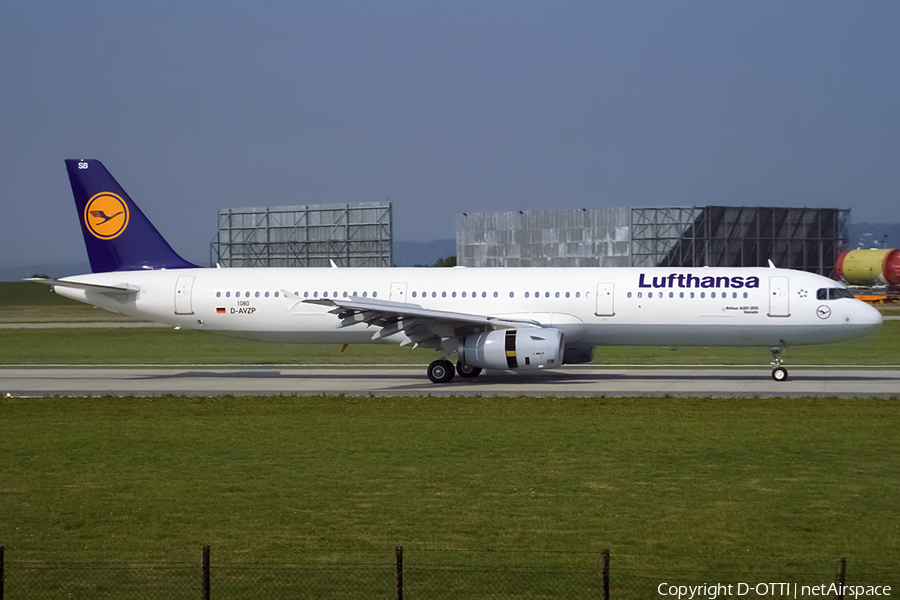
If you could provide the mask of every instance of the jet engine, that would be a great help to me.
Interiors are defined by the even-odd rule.
[[[490,369],[519,369],[523,370],[556,368],[562,365],[565,348],[563,332],[552,328],[522,328],[487,332],[462,338],[458,352],[461,363],[469,366]]]

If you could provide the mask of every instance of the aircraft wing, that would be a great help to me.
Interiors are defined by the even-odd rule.
[[[304,303],[315,304],[333,308],[329,311],[340,319],[339,328],[360,324],[379,327],[372,339],[379,339],[395,336],[401,338],[401,345],[412,343],[416,346],[439,348],[442,338],[459,337],[491,330],[542,327],[537,321],[511,319],[473,314],[428,309],[415,304],[355,297],[345,298],[303,300]]]
[[[114,285],[86,283],[47,278],[27,278],[25,281],[35,282],[53,286],[67,287],[95,291],[111,295],[133,294],[138,292],[140,288],[134,285],[125,283]]]

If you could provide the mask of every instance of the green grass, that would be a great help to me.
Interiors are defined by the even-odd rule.
[[[0,329],[0,364],[307,364],[426,364],[435,358],[435,352],[391,345],[352,345],[343,353],[340,345],[313,345],[269,344],[229,338],[196,331],[177,331],[156,328],[126,329],[52,329],[42,330]],[[30,283],[0,283],[0,322],[96,322],[129,320],[124,317],[63,298],[49,292],[44,285]],[[652,366],[661,364],[766,365],[770,358],[767,348],[723,348],[597,347],[594,364],[631,364]],[[841,344],[790,348],[786,355],[787,365],[900,365],[900,321],[885,321],[881,331],[875,336]]]
[[[426,364],[435,358],[435,352],[391,345],[352,345],[343,353],[340,345],[274,344],[242,340],[196,331],[178,331],[157,328],[55,329],[0,329],[0,364],[14,365],[49,364],[335,364]],[[768,350],[761,348],[723,348],[597,347],[595,353],[594,364],[631,364],[652,366],[661,364],[766,365],[770,358]],[[787,365],[900,365],[900,321],[886,321],[880,332],[872,337],[839,344],[789,348],[786,354]]]
[[[200,545],[212,544],[217,564],[391,564],[393,546],[404,545],[409,565],[524,565],[533,568],[594,568],[600,549],[611,548],[618,573],[673,578],[687,570],[701,578],[762,571],[765,577],[828,578],[835,557],[847,556],[855,573],[894,573],[880,584],[899,584],[900,532],[896,500],[900,495],[900,438],[895,434],[900,410],[896,401],[831,399],[739,401],[674,399],[539,399],[171,398],[0,400],[0,539],[10,563],[96,562],[197,564]]]

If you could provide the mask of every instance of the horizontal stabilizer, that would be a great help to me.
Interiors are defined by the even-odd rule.
[[[129,294],[136,294],[140,289],[139,287],[131,284],[125,283],[114,285],[87,283],[46,278],[29,278],[24,280],[48,285],[80,289],[99,292],[112,295]]]

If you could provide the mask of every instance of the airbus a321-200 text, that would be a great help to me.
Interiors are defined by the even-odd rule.
[[[532,371],[592,361],[594,346],[755,346],[772,350],[772,377],[780,382],[788,377],[782,358],[785,347],[838,342],[875,333],[883,321],[878,311],[853,297],[841,283],[812,273],[774,268],[687,268],[200,268],[178,256],[99,160],[65,160],[92,270],[91,274],[39,281],[52,285],[58,294],[115,312],[184,329],[205,330],[238,337],[279,342],[352,344],[394,343],[438,350],[439,356],[426,370],[434,383],[447,383],[455,376],[474,378],[484,369]]]

